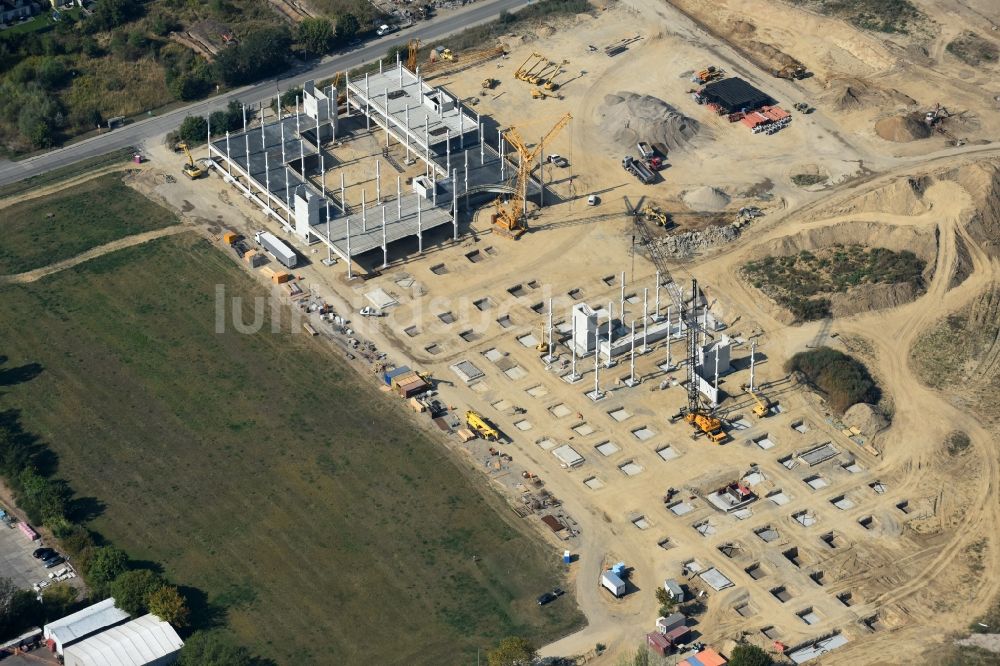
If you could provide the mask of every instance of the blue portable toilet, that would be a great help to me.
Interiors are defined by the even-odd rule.
[[[563,563],[567,565],[571,564],[571,553],[569,550],[565,550],[563,554]]]

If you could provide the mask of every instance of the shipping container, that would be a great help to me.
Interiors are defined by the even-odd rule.
[[[263,230],[255,235],[255,240],[259,243],[280,263],[288,268],[294,268],[297,264],[297,256],[291,248],[272,234]]]

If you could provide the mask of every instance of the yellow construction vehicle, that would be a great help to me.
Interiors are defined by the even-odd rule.
[[[537,53],[533,53],[515,73],[515,78],[524,81],[530,81],[532,77],[536,76],[540,65],[543,69],[547,67],[549,62],[545,57]],[[530,66],[526,66],[529,61],[537,58],[534,63],[533,61]]]
[[[571,114],[567,113],[555,124],[533,149],[528,149],[524,141],[516,129],[512,127],[503,133],[506,142],[516,150],[520,157],[518,168],[509,181],[513,193],[505,204],[502,196],[494,200],[493,228],[499,234],[509,238],[518,239],[526,229],[523,223],[525,202],[527,195],[527,188],[531,170],[544,146],[560,131],[567,125],[572,118]]]
[[[555,74],[558,70],[559,64],[554,61],[547,61],[544,67],[536,71],[528,73],[524,80],[533,85],[542,85],[544,81],[546,81],[548,77]]]
[[[700,410],[695,411],[688,411],[685,417],[688,422],[697,428],[709,438],[713,443],[720,444],[727,440],[728,436],[722,428],[722,421],[706,411]]]
[[[493,427],[481,416],[472,410],[466,411],[466,422],[467,426],[477,433],[481,437],[489,441],[497,441],[499,438],[499,432]]]
[[[532,99],[543,99],[553,97],[557,96],[538,88],[533,88],[531,92]]]
[[[664,227],[668,226],[669,220],[668,214],[657,206],[652,204],[647,204],[639,213],[647,220]]]
[[[554,91],[559,89],[561,84],[555,81],[560,76],[565,73],[565,70],[558,71],[551,77],[545,82],[543,88],[548,91]]]
[[[766,397],[762,399],[761,395],[755,392],[750,394],[755,398],[755,403],[753,410],[754,414],[759,418],[763,418],[769,415],[771,408],[769,402]]]
[[[196,164],[191,153],[190,152],[187,144],[183,142],[177,145],[186,155],[188,162],[184,164],[182,168],[183,172],[188,178],[193,180],[203,177],[206,171]]]

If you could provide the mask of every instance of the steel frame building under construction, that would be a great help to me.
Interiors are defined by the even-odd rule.
[[[305,83],[300,104],[297,98],[295,112],[266,123],[262,104],[259,118],[249,123],[244,107],[244,130],[213,137],[209,128],[210,163],[222,172],[225,180],[237,187],[299,243],[327,245],[329,256],[335,255],[346,262],[349,276],[353,276],[352,259],[381,247],[383,268],[388,265],[388,245],[415,235],[422,254],[424,232],[452,223],[452,240],[458,240],[459,203],[467,210],[470,197],[487,193],[510,193],[517,166],[504,156],[509,148],[498,129],[494,146],[486,135],[484,119],[468,111],[453,94],[425,83],[418,72],[409,71],[397,57],[396,67],[364,75],[364,79],[346,80],[344,107],[339,109],[337,88],[318,89],[312,81]],[[382,187],[381,159],[372,159],[377,191],[376,201],[347,202],[345,177],[341,171],[339,189],[326,187],[326,175],[344,164],[337,157],[338,134],[347,118],[363,116],[366,131],[385,134],[384,158],[388,160],[391,141],[405,147],[407,165],[422,161],[425,173],[412,179],[405,192],[398,176],[394,195]],[[542,194],[541,178],[529,182],[529,194]]]

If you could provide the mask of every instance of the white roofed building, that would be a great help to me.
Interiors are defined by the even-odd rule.
[[[183,642],[171,625],[152,614],[148,614],[130,622],[108,629],[66,648],[64,655],[64,666],[165,666],[176,662]]]
[[[66,647],[82,640],[98,632],[122,623],[129,619],[129,614],[122,610],[117,608],[113,598],[109,598],[90,606],[65,617],[45,625],[43,629],[43,636],[49,648],[58,654],[62,655]]]

